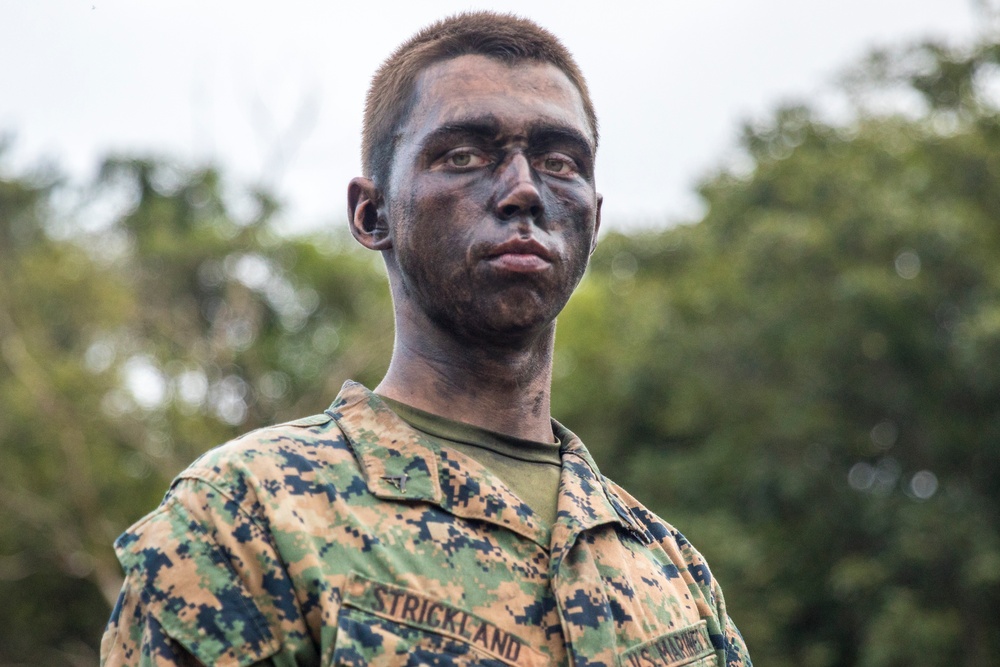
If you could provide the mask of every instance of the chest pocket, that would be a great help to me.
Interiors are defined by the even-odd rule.
[[[452,667],[478,666],[489,667],[548,665],[544,656],[515,635],[496,625],[458,607],[413,590],[372,580],[352,573],[343,589],[336,638],[329,659],[323,665],[359,667],[374,665],[406,666],[437,665]]]

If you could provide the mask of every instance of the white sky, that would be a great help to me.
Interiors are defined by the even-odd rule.
[[[485,3],[455,0],[339,2],[311,0],[0,0],[0,132],[14,134],[14,165],[53,161],[79,181],[93,177],[99,158],[111,152],[168,156],[188,162],[214,160],[238,183],[264,182],[275,188],[288,207],[284,216],[293,230],[307,230],[344,221],[346,182],[359,172],[359,138],[363,100],[369,76],[396,45],[426,23],[463,9],[487,8],[527,15],[560,36],[577,58],[589,82],[603,131],[596,179],[605,199],[605,227],[663,223],[695,217],[700,209],[692,185],[732,152],[741,120],[762,117],[780,101],[817,99],[839,73],[874,45],[896,45],[931,35],[959,41],[978,34],[972,0],[849,0],[810,2],[801,0],[517,1]]]

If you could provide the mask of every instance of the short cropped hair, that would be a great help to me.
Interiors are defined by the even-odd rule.
[[[598,137],[597,119],[585,80],[571,54],[555,35],[530,20],[510,14],[478,11],[458,14],[427,26],[397,48],[375,73],[368,91],[363,124],[362,165],[365,176],[372,178],[378,187],[386,187],[395,153],[397,135],[416,102],[415,85],[419,74],[435,63],[464,55],[483,55],[511,65],[523,61],[533,61],[552,64],[564,72],[580,93],[585,113],[596,144]]]

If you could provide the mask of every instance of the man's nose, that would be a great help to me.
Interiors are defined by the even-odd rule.
[[[501,186],[500,195],[497,201],[496,210],[497,216],[502,220],[508,220],[518,218],[530,218],[537,223],[541,216],[543,207],[541,197],[533,178],[531,166],[526,156],[521,153],[514,153],[501,168],[500,180]]]

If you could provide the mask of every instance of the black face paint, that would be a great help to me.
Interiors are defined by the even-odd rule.
[[[417,103],[401,133],[386,204],[393,240],[391,265],[396,268],[397,297],[408,299],[440,328],[462,338],[512,345],[549,329],[584,274],[597,230],[599,203],[594,187],[592,141],[579,93],[560,70],[549,64],[510,66],[479,56],[465,56],[437,64],[423,73],[417,89]]]

